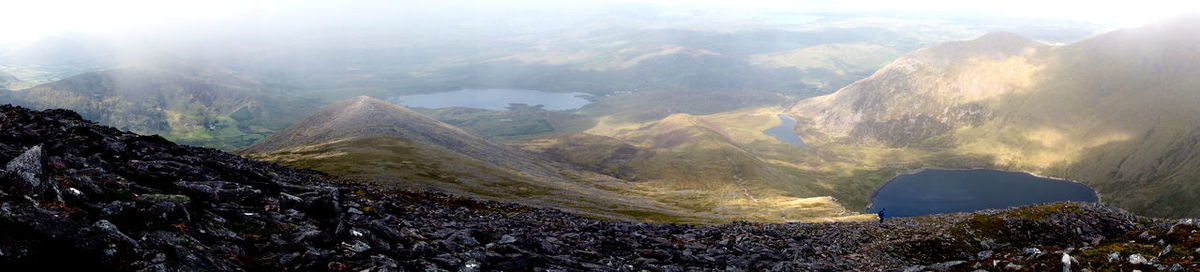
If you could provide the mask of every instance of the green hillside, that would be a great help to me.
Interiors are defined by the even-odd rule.
[[[241,151],[248,157],[298,167],[318,170],[389,187],[411,190],[438,191],[479,198],[558,208],[596,217],[639,221],[706,223],[727,221],[711,213],[692,213],[631,192],[637,189],[630,183],[603,175],[543,159],[537,155],[495,143],[389,102],[362,96],[329,105],[286,129]]]
[[[758,142],[766,138],[754,129],[774,121],[764,110],[750,110],[739,113],[699,117],[676,115],[649,124],[638,132],[621,134],[621,140],[593,134],[569,134],[519,142],[520,149],[495,143],[400,106],[368,97],[358,97],[330,105],[288,128],[241,151],[249,157],[297,167],[314,169],[399,188],[440,191],[475,197],[566,209],[598,217],[660,222],[693,223],[712,223],[739,220],[772,221],[850,220],[859,218],[828,196],[831,190],[816,184],[794,183],[789,180],[803,174],[797,170],[774,166],[721,135],[730,131],[713,131],[716,122],[734,123],[734,118],[748,118],[753,127],[738,128],[736,137],[755,137]],[[782,143],[754,143],[769,146]]]

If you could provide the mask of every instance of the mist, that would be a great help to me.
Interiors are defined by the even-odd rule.
[[[828,3],[786,4],[755,2],[735,7],[723,2],[682,3],[666,1],[514,1],[440,1],[433,3],[414,1],[249,1],[185,2],[121,1],[109,4],[63,2],[23,4],[28,11],[6,21],[25,26],[0,40],[0,69],[32,84],[40,84],[87,71],[125,66],[186,65],[214,65],[252,75],[260,80],[293,89],[346,88],[405,89],[398,92],[418,92],[429,85],[405,79],[408,75],[426,73],[411,67],[450,66],[471,70],[508,69],[495,65],[514,53],[567,55],[638,40],[649,40],[665,46],[687,43],[722,46],[730,52],[755,53],[786,49],[787,44],[769,48],[745,44],[735,35],[711,39],[679,35],[684,31],[719,34],[745,30],[782,31],[801,34],[844,29],[913,33],[897,47],[903,52],[945,40],[964,39],[995,31],[1011,31],[1051,42],[1071,42],[1112,27],[1070,19],[1033,19],[1017,14],[954,13],[939,9],[931,11],[862,9]],[[339,78],[346,70],[390,73],[408,69],[405,75],[376,75],[370,80]],[[543,68],[571,72],[593,68],[570,67],[564,62],[534,62]],[[473,87],[498,84],[468,81],[433,84]],[[58,12],[61,5],[77,5],[92,12]],[[479,74],[496,83],[516,76]],[[30,25],[26,20],[51,23]],[[772,40],[790,39],[774,34]],[[849,40],[826,37],[826,41]],[[494,66],[486,68],[464,62]]]

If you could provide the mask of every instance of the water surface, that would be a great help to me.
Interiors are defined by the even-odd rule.
[[[778,116],[781,120],[780,124],[776,125],[776,126],[763,131],[764,134],[770,135],[783,142],[798,146],[805,146],[803,141],[794,131],[796,121],[785,114],[778,114]]]
[[[575,92],[569,93],[557,93],[534,90],[516,89],[464,89],[455,91],[423,94],[398,96],[392,99],[397,103],[409,107],[435,108],[458,107],[476,108],[491,110],[504,110],[512,104],[524,104],[532,106],[541,105],[548,110],[568,110],[577,109],[589,103],[587,99],[581,98],[588,94]]]
[[[871,199],[872,204],[867,212],[874,213],[884,207],[888,217],[902,217],[944,213],[967,212],[988,209],[1004,208],[1043,203],[1066,201],[1097,202],[1099,197],[1093,190],[1082,184],[1064,180],[1039,177],[1026,173],[991,170],[948,170],[928,169],[912,174],[899,175],[882,186]]]

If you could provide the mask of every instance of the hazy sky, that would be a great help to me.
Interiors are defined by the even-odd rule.
[[[175,1],[167,0],[37,0],[33,1],[9,1],[0,12],[0,41],[23,41],[66,31],[102,34],[124,33],[134,31],[158,30],[209,25],[227,26],[247,22],[269,22],[293,24],[320,24],[363,21],[378,18],[440,13],[503,14],[515,10],[550,12],[563,9],[590,9],[616,3],[631,3],[662,7],[662,11],[715,11],[745,15],[759,13],[802,12],[938,12],[958,14],[983,14],[1077,20],[1121,27],[1135,26],[1176,15],[1200,10],[1200,1],[1168,0],[1113,1],[1079,0],[1060,1],[1040,0],[971,1],[967,0],[829,0],[807,1],[741,0],[619,0],[606,1],[528,0],[505,1],[465,0],[210,0]]]

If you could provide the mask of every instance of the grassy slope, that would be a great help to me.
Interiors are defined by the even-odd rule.
[[[763,183],[794,178],[801,174],[760,159],[739,145],[785,145],[771,141],[759,132],[779,121],[770,112],[780,108],[751,109],[703,117],[678,114],[653,123],[642,131],[623,135],[637,146],[603,136],[582,137],[568,153],[551,154],[563,161],[588,166],[583,169],[548,160],[539,155],[495,144],[401,107],[371,98],[361,97],[337,103],[245,150],[249,157],[328,172],[410,189],[446,191],[457,194],[543,206],[559,207],[599,217],[661,222],[692,223],[716,223],[736,220],[783,221],[841,219],[846,220],[858,218],[825,196],[830,189],[818,186],[803,187],[795,183]],[[549,137],[525,147],[545,147],[560,143]],[[736,143],[727,140],[730,133],[739,138],[754,138],[752,142]],[[743,124],[738,128],[718,129],[722,123]],[[798,197],[783,191],[803,192],[814,197]],[[803,158],[803,150],[780,151]],[[646,148],[665,142],[671,145]]]
[[[279,133],[243,150],[249,157],[282,163],[291,166],[314,169],[408,189],[445,191],[457,194],[542,206],[557,207],[599,217],[660,222],[710,223],[746,218],[690,210],[645,196],[635,184],[545,159],[538,155],[498,144],[394,104],[368,97],[357,97],[330,105]]]
[[[620,194],[626,185],[605,177],[584,172],[562,171],[572,178],[572,182],[553,182],[535,178],[476,159],[425,144],[421,144],[394,137],[372,137],[366,138],[336,140],[329,142],[283,149],[267,153],[249,154],[249,158],[275,162],[294,167],[312,169],[375,183],[380,185],[411,190],[432,190],[480,198],[563,208],[574,212],[597,217],[658,222],[706,223],[716,221],[712,217],[701,214],[686,214],[652,200]]]
[[[779,142],[760,132],[779,123],[774,114],[782,109],[775,107],[756,107],[709,115],[675,114],[658,121],[602,124],[586,132],[532,140],[518,143],[523,148],[545,154],[562,161],[584,166],[625,179],[638,181],[638,187],[648,196],[698,212],[713,212],[723,214],[739,214],[758,221],[790,221],[852,216],[857,209],[847,210],[841,204],[857,207],[866,206],[864,198],[874,187],[869,176],[894,174],[895,169],[880,169]]]

